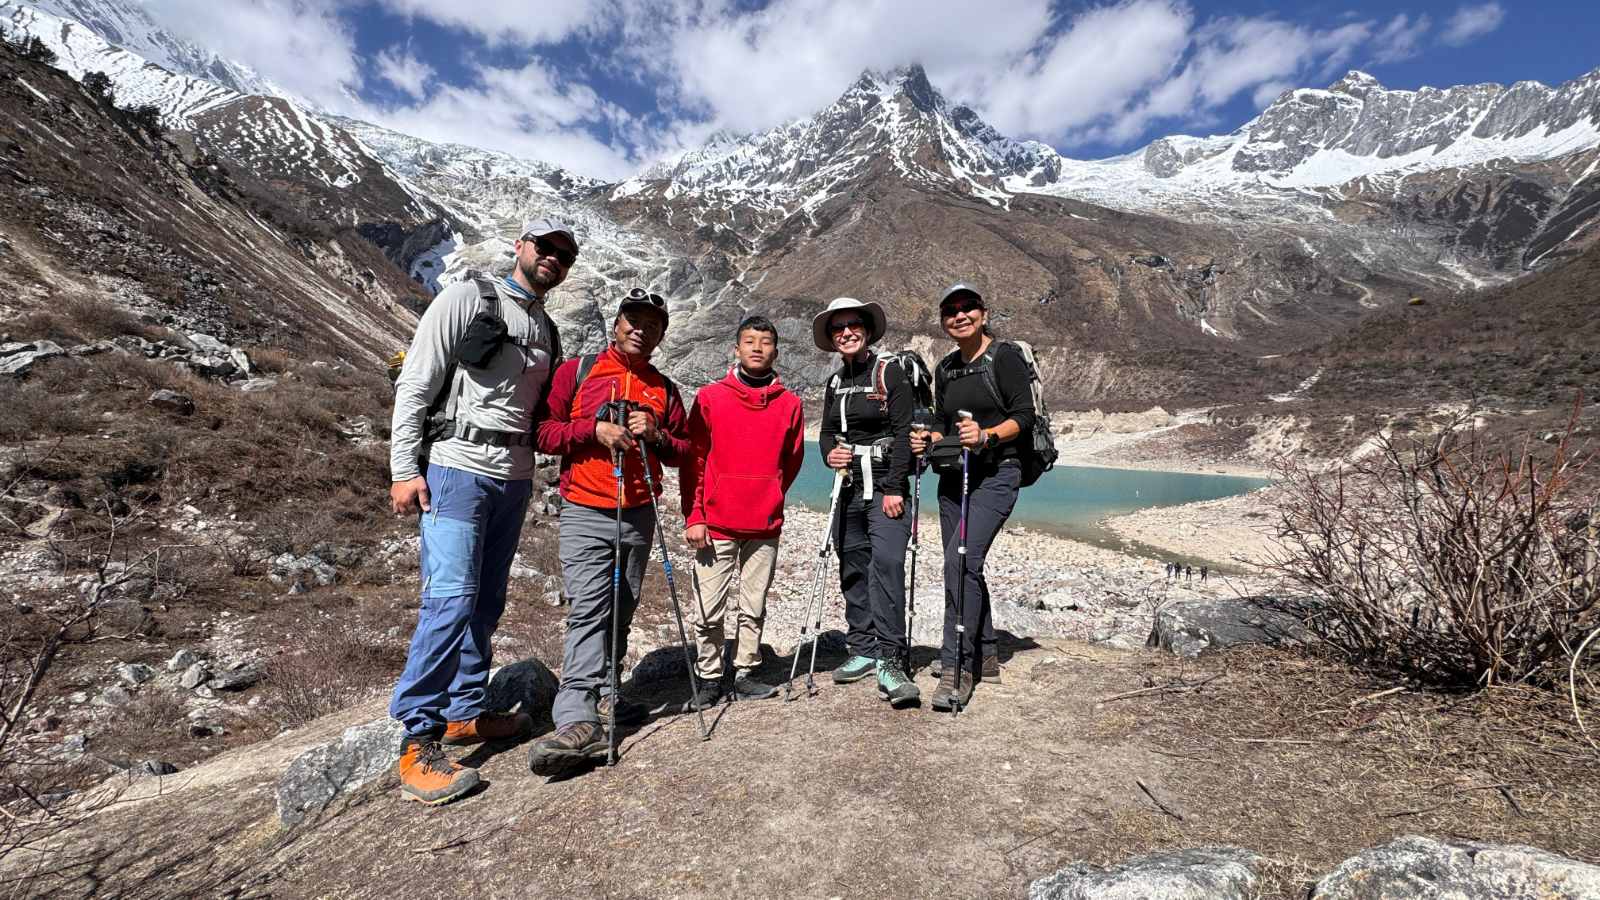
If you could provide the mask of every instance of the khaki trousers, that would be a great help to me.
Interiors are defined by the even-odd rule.
[[[731,595],[735,603],[735,667],[742,670],[756,667],[761,663],[760,647],[767,593],[773,580],[778,552],[778,539],[725,540],[713,539],[710,547],[696,552],[693,578],[696,602],[690,612],[698,650],[698,674],[703,679],[719,679],[723,673],[723,651],[726,638],[724,624]]]

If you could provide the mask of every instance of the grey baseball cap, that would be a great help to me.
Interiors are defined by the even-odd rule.
[[[980,305],[984,305],[984,299],[978,290],[965,283],[956,283],[947,288],[940,300],[941,306],[956,296],[968,295],[977,300]]]
[[[544,236],[554,233],[560,234],[567,238],[575,251],[580,249],[578,240],[572,228],[561,221],[547,218],[533,218],[525,221],[519,237],[523,238]]]

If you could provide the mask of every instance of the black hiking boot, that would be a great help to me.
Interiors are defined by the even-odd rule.
[[[932,709],[939,711],[952,711],[957,704],[964,709],[969,705],[974,689],[974,684],[970,673],[962,673],[961,683],[958,689],[954,672],[941,677],[931,700]]]
[[[997,655],[983,657],[981,676],[981,682],[998,684],[1002,683],[1000,662]],[[930,674],[936,678],[942,677],[942,660],[936,657],[930,665]]]
[[[699,681],[699,689],[689,701],[688,708],[694,710],[704,710],[712,708],[722,699],[723,693],[720,679],[706,679],[702,677]]]
[[[776,696],[778,692],[777,686],[769,684],[757,678],[753,671],[738,671],[735,675],[732,685],[732,696],[734,700],[757,700],[766,699]]]
[[[596,759],[604,759],[608,750],[607,732],[596,722],[581,722],[561,726],[553,735],[534,742],[530,750],[529,767],[534,774],[547,777],[562,774]]]

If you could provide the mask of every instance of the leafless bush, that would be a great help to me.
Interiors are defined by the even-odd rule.
[[[1600,620],[1596,495],[1579,481],[1594,454],[1574,454],[1569,444],[1575,417],[1563,438],[1541,455],[1530,444],[1514,447],[1481,441],[1470,426],[1447,428],[1432,442],[1405,446],[1385,437],[1374,452],[1348,468],[1321,475],[1299,464],[1284,467],[1279,550],[1272,568],[1320,597],[1320,611],[1310,624],[1322,639],[1352,660],[1385,668],[1431,683],[1461,687],[1526,680],[1549,684],[1564,680],[1573,649]]]
[[[266,681],[269,692],[265,707],[268,715],[281,726],[290,727],[341,709],[361,699],[381,687],[391,685],[405,664],[405,647],[397,643],[384,643],[346,628],[327,627],[307,630],[301,649],[274,658],[267,667]]]

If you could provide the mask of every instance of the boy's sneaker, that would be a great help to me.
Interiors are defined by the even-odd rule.
[[[561,774],[597,758],[604,758],[608,749],[607,732],[596,722],[581,722],[563,725],[552,735],[534,742],[530,750],[529,763],[530,770],[535,774],[546,777]]]
[[[518,740],[527,736],[532,730],[532,718],[526,713],[506,713],[486,712],[469,721],[448,723],[442,741],[444,745],[461,746],[477,744],[489,741]]]
[[[693,710],[704,710],[712,708],[721,700],[723,693],[720,679],[711,679],[699,678],[699,689],[690,700],[689,708]]]
[[[403,798],[432,806],[447,803],[476,787],[479,782],[479,773],[474,769],[461,766],[446,756],[438,740],[431,737],[415,737],[407,736],[402,743],[402,753],[397,765]]]
[[[875,673],[878,665],[878,660],[868,656],[853,655],[841,666],[833,671],[832,680],[838,684],[853,683]]]
[[[974,686],[971,674],[963,673],[958,688],[955,673],[950,672],[940,678],[939,684],[931,700],[932,709],[939,711],[951,711],[957,703],[964,709],[968,706],[973,693]]]
[[[778,692],[777,686],[765,683],[756,678],[753,672],[745,671],[737,671],[732,684],[732,693],[735,700],[758,700],[774,697]]]
[[[880,663],[877,674],[877,686],[880,699],[888,701],[893,708],[900,708],[920,701],[920,691],[907,674],[903,665],[899,660],[885,660]]]

